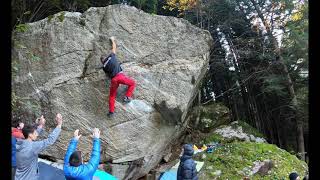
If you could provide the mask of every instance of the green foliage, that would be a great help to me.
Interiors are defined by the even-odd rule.
[[[111,4],[120,4],[121,3],[120,0],[111,0]]]
[[[17,26],[16,24],[15,31],[18,32],[25,32],[31,27],[27,24],[18,24]]]
[[[270,94],[274,93],[278,95],[279,96],[283,96],[287,95],[287,91],[285,83],[285,77],[281,76],[278,74],[267,74],[266,76],[262,76],[261,79],[263,80],[262,91],[262,92],[266,93],[270,93]]]
[[[297,109],[299,113],[301,119],[305,121],[307,124],[309,117],[309,101],[308,103],[309,94],[308,87],[302,87],[296,91],[298,104],[298,109]]]
[[[157,12],[158,0],[127,0],[127,3],[132,6],[136,6],[135,7],[144,11],[151,14],[156,14]],[[123,1],[119,0],[111,0],[111,4],[119,4]]]
[[[221,135],[214,133],[212,134],[208,137],[204,139],[203,144],[206,144],[214,142],[222,143],[226,141],[225,140]],[[219,126],[222,127],[224,126]]]
[[[50,15],[54,14],[60,11],[61,11],[61,9],[60,4],[61,0],[55,0],[35,1],[15,0],[11,2],[12,12],[12,18],[11,20],[12,28],[14,28],[16,24],[21,24],[33,22],[38,20],[43,19]]]
[[[157,2],[159,1],[155,0],[146,0],[144,7],[142,9],[146,12],[153,14],[156,14],[157,12]]]
[[[147,1],[148,0],[131,0],[130,3],[131,5],[137,7],[138,9],[142,9],[145,5]]]
[[[36,62],[40,61],[42,59],[31,52],[27,52],[28,57],[31,61]]]
[[[78,11],[82,12],[86,10],[91,5],[90,0],[61,0],[61,3],[60,3],[62,7],[68,11],[72,11],[73,12]]]
[[[63,22],[63,21],[65,17],[64,14],[65,16],[65,12],[61,12],[59,16],[58,17],[59,21],[62,22]]]
[[[275,179],[287,179],[289,174],[294,171],[298,172],[302,176],[306,174],[307,168],[307,164],[296,157],[272,144],[261,143],[247,142],[232,142],[219,147],[212,153],[206,153],[206,157],[204,165],[202,169],[199,174],[199,179],[209,179],[218,178],[212,173],[218,170],[222,172],[220,177],[217,179],[242,179],[242,177],[248,176],[252,179],[260,179],[264,180]],[[266,159],[272,160],[275,166],[271,169],[271,173],[265,176],[262,176],[258,174],[252,175],[248,174],[252,169],[254,165],[254,162],[268,160]],[[201,161],[203,161],[200,154],[194,159]]]
[[[48,22],[49,24],[54,17],[54,15],[49,15],[47,21],[48,19]]]

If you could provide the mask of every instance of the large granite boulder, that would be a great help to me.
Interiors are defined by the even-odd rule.
[[[75,129],[79,129],[82,136],[78,148],[84,152],[86,161],[90,156],[92,145],[91,130],[95,127],[100,127],[102,144],[102,161],[112,160],[115,164],[126,164],[123,175],[120,179],[136,179],[144,175],[160,161],[169,145],[179,136],[184,129],[186,124],[184,120],[199,83],[208,67],[209,55],[212,39],[209,32],[199,29],[183,19],[148,14],[133,7],[124,5],[113,5],[108,7],[90,8],[85,13],[71,12],[61,12],[40,21],[20,26],[13,34],[12,63],[13,121],[21,120],[30,123],[37,116],[44,114],[47,119],[46,132],[43,139],[55,126],[54,117],[57,112],[62,113],[64,120],[63,129],[57,142],[42,153],[59,159],[63,159],[66,149]],[[123,104],[122,100],[126,87],[119,86],[116,107],[116,116],[112,119],[107,119],[109,90],[110,81],[100,68],[100,55],[110,53],[111,46],[109,36],[115,36],[118,47],[117,55],[122,64],[125,74],[135,79],[137,85],[134,94],[134,100],[128,104]]]

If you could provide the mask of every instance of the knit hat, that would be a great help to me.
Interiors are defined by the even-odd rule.
[[[295,172],[294,172],[290,174],[289,177],[290,180],[296,180],[296,179],[299,175]]]
[[[192,156],[194,152],[193,147],[191,144],[186,144],[182,147],[184,147],[184,153],[183,154],[185,155]]]

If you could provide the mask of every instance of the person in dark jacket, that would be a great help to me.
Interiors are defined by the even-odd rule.
[[[177,173],[177,180],[198,180],[198,178],[196,168],[196,164],[192,158],[194,152],[193,147],[193,146],[189,144],[185,144],[183,147],[183,154],[181,158],[180,157],[180,162]]]
[[[90,161],[86,164],[84,164],[82,159],[81,152],[76,150],[77,145],[78,141],[81,136],[80,134],[79,136],[79,130],[74,131],[74,138],[70,141],[64,160],[64,168],[63,168],[66,180],[92,180],[94,174],[98,167],[100,159],[100,133],[99,129],[95,128],[94,127],[93,134],[93,146]]]
[[[135,87],[135,81],[132,79],[126,76],[122,71],[122,69],[116,57],[116,45],[114,37],[109,38],[112,42],[112,53],[107,56],[103,55],[100,59],[102,64],[103,64],[103,69],[107,76],[108,75],[111,79],[110,91],[109,100],[109,110],[108,117],[113,117],[113,116],[115,109],[115,102],[117,91],[117,89],[121,83],[128,86],[128,88],[123,101],[127,103],[131,101],[133,92]]]

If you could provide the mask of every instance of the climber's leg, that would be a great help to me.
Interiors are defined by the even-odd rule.
[[[116,76],[112,78],[110,88],[109,103],[109,113],[113,113],[115,109],[115,102],[117,91],[117,89],[119,85],[119,77],[117,74]]]
[[[127,85],[128,87],[127,91],[125,95],[126,97],[130,98],[132,96],[135,86],[135,81],[132,79],[121,73],[121,75],[119,79],[119,83],[122,84]]]

